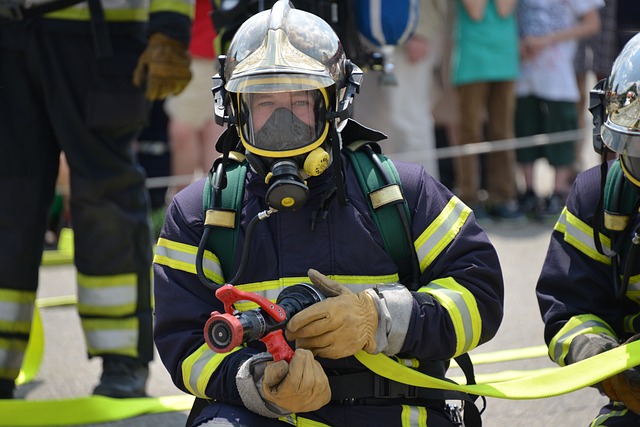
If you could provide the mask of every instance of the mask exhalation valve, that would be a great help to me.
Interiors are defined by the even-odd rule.
[[[301,178],[299,177],[297,164],[293,161],[288,159],[283,159],[274,163],[266,180],[269,185],[266,195],[267,204],[271,207],[278,210],[295,210],[303,205],[306,201],[308,192],[308,188]]]

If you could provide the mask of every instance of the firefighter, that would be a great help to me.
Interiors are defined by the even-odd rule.
[[[77,268],[78,310],[85,337],[88,356],[102,358],[102,375],[93,393],[113,397],[144,397],[149,365],[153,355],[150,273],[152,258],[152,243],[148,219],[149,207],[144,174],[134,157],[132,143],[147,119],[151,100],[180,92],[190,79],[187,49],[193,4],[190,0],[145,1],[79,0],[26,1],[4,0],[0,4],[0,200],[0,326],[0,398],[12,398],[29,336],[35,301],[48,211],[54,196],[59,154],[63,150],[70,168],[71,212],[75,237],[75,264]]]
[[[226,256],[202,244],[211,229],[203,225],[203,195],[210,183],[205,179],[195,182],[175,196],[169,207],[154,259],[155,322],[154,338],[162,360],[177,387],[206,401],[202,410],[187,425],[285,426],[289,424],[323,426],[425,426],[453,426],[458,415],[445,406],[445,390],[420,389],[373,374],[353,356],[359,351],[394,356],[395,362],[443,378],[450,360],[493,338],[503,316],[503,280],[497,253],[468,207],[416,164],[396,164],[411,217],[407,232],[416,251],[415,280],[400,281],[400,268],[386,250],[352,163],[341,149],[357,141],[379,141],[385,136],[348,118],[350,104],[362,72],[346,58],[337,35],[326,22],[281,0],[270,9],[252,16],[238,30],[220,67],[225,93],[215,104],[229,126],[218,142],[221,160],[246,157],[249,167],[242,185],[244,193],[239,211],[239,233],[230,268],[224,269]],[[283,360],[274,363],[262,342],[253,340],[226,353],[212,351],[204,340],[204,326],[213,311],[224,312],[224,306],[213,291],[228,282],[236,288],[274,301],[283,289],[300,282],[310,283],[327,298],[295,314],[287,324],[286,337],[296,350],[289,364]],[[230,210],[208,211],[207,222]],[[234,245],[231,239],[218,242],[224,250]],[[233,186],[229,174],[223,186]]]
[[[640,107],[637,98],[640,75],[640,35],[636,35],[628,42],[615,61],[609,77],[599,82],[592,92],[593,97],[591,109],[594,116],[594,146],[603,158],[602,164],[579,174],[573,186],[565,206],[555,226],[536,290],[545,330],[544,336],[552,360],[562,366],[577,362],[616,347],[630,340],[635,340],[640,329],[638,287],[640,283],[640,220],[638,213],[640,203]],[[592,425],[603,426],[627,426],[640,424],[640,371],[635,367],[594,385],[602,394],[610,398],[610,402],[603,407]],[[607,153],[617,153],[617,159],[606,161]]]

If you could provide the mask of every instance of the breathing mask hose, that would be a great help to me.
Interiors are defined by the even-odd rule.
[[[222,288],[215,294],[220,298],[231,302],[235,299],[244,299],[249,298],[261,306],[258,308],[241,312],[235,312],[235,314],[214,312],[206,323],[204,329],[205,340],[212,350],[219,353],[225,353],[246,342],[262,339],[272,332],[283,329],[293,316],[304,309],[324,299],[324,295],[309,283],[299,283],[286,288],[279,294],[275,305],[267,300],[254,294],[244,293],[231,286],[227,288]],[[233,292],[233,296],[218,295],[221,291]]]
[[[250,222],[247,227],[245,242],[242,252],[240,264],[236,273],[230,281],[226,282],[230,284],[235,284],[239,279],[244,272],[248,261],[248,256],[250,248],[251,238],[255,227],[258,222],[267,218],[278,211],[276,209],[270,208],[269,209],[258,213]]]

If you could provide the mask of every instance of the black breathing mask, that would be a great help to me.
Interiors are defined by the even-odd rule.
[[[307,176],[317,176],[324,172],[329,165],[330,157],[327,151],[321,147],[316,148],[298,155],[287,157],[269,157],[260,155],[247,151],[246,156],[248,162],[257,173],[264,178],[269,187],[266,194],[267,204],[274,209],[283,210],[296,210],[306,202],[308,190],[305,180]],[[316,130],[302,121],[285,108],[280,108],[275,111],[264,125],[253,136],[255,146],[277,153],[276,148],[280,151],[286,151],[297,150],[313,139]]]

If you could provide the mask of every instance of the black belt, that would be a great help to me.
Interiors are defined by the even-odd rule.
[[[55,11],[75,5],[84,1],[88,1],[88,4],[91,17],[91,26],[97,57],[108,57],[112,55],[112,47],[108,29],[101,4],[100,0],[54,0],[46,3],[25,7],[20,1],[0,0],[0,17],[13,21],[23,21],[29,18],[37,17]]]
[[[468,394],[456,391],[416,387],[391,380],[369,371],[352,374],[329,376],[329,382],[332,394],[331,402],[335,404],[356,405],[386,405],[400,403],[405,404],[432,404],[441,402],[445,400],[460,400],[473,401]]]

